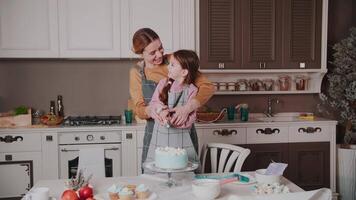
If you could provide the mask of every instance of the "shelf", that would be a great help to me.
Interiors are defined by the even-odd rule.
[[[255,74],[274,73],[326,73],[327,71],[327,70],[323,68],[321,69],[269,69],[263,70],[259,69],[251,70],[229,70],[213,69],[209,70],[205,69],[199,70],[203,73],[210,74],[224,74],[228,73],[242,74],[249,74],[253,73]]]
[[[319,93],[318,91],[302,90],[298,91],[294,90],[289,90],[291,91],[217,91],[213,94],[216,95],[242,95],[259,94],[308,94]]]

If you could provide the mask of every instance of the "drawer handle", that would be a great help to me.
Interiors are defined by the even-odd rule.
[[[64,148],[60,150],[62,151],[60,152],[77,152],[80,150],[74,149],[68,149]],[[120,149],[116,147],[112,147],[114,148],[106,148],[103,150],[110,150],[115,151]]]
[[[221,131],[219,130],[214,130],[213,133],[215,135],[227,136],[232,135],[236,135],[237,133],[237,131],[235,130],[230,130],[230,131],[227,129],[222,129]]]
[[[276,128],[274,129],[268,128],[263,129],[265,130],[261,129],[257,129],[256,132],[258,134],[264,134],[268,135],[278,133],[276,134],[280,133],[280,129]]]
[[[319,127],[314,128],[312,127],[309,127],[305,128],[300,128],[298,129],[298,133],[310,133],[321,132],[322,129]]]
[[[16,136],[14,137],[10,135],[8,135],[4,137],[0,137],[0,142],[11,143],[15,141],[18,141],[18,139],[21,141],[23,141],[23,137],[21,136]]]

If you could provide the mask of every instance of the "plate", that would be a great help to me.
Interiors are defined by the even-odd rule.
[[[152,171],[160,173],[173,173],[186,172],[193,171],[198,168],[199,164],[195,163],[193,163],[189,161],[187,167],[182,169],[163,169],[155,166],[155,162],[153,161],[149,162],[146,162],[143,164],[144,168],[145,168]]]
[[[104,194],[100,194],[94,195],[94,199],[97,200],[110,200],[110,197],[109,199],[108,193]],[[151,192],[150,196],[145,200],[153,200],[157,199],[157,197],[156,193],[152,192]]]

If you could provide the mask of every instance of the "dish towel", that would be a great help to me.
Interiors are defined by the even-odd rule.
[[[79,156],[78,173],[80,168],[81,169],[85,178],[88,178],[92,173],[93,177],[99,178],[104,177],[105,177],[105,167],[104,148],[83,148],[85,149],[80,149],[79,154]]]
[[[321,189],[309,191],[281,194],[262,195],[246,196],[236,196],[234,195],[229,197],[228,200],[331,200],[332,198],[332,193],[330,189],[326,188],[321,188]]]

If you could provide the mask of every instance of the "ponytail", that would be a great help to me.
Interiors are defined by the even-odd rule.
[[[159,98],[161,102],[163,102],[164,105],[168,105],[168,93],[174,81],[174,79],[170,78],[169,78],[166,83],[165,85],[160,93]]]

